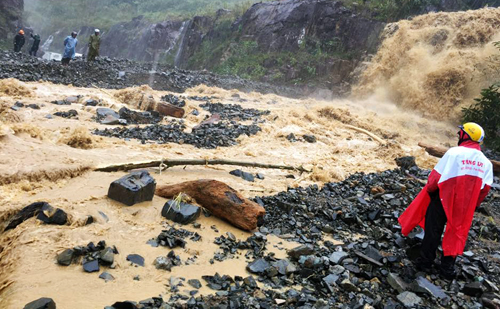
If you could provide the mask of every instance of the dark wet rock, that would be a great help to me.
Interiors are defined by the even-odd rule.
[[[422,299],[415,294],[407,291],[397,295],[397,299],[407,308],[411,308],[421,303],[422,301]]]
[[[347,253],[343,251],[336,251],[332,253],[329,258],[330,262],[335,263],[333,264],[338,264],[342,263],[343,260],[349,256],[348,253]]]
[[[189,204],[182,202],[178,202],[174,200],[169,200],[164,206],[161,212],[162,216],[177,223],[182,224],[188,224],[196,220],[200,216],[201,212],[201,208],[197,206]]]
[[[29,303],[24,306],[24,309],[56,309],[56,305],[53,299],[44,297],[36,300]]]
[[[93,106],[93,107],[98,105],[100,102],[97,100],[91,99],[89,99],[85,101],[85,106]]]
[[[314,135],[306,134],[307,135],[303,135],[304,140],[309,143],[316,143],[317,141],[316,137]]]
[[[436,298],[444,300],[445,299],[449,299],[449,298],[444,292],[441,288],[435,285],[425,278],[423,277],[418,277],[412,284],[412,289],[414,292],[421,293],[425,293],[430,295]]]
[[[65,266],[69,266],[72,262],[74,258],[74,251],[71,249],[67,249],[61,253],[57,256],[57,263],[60,265]]]
[[[9,223],[6,227],[5,230],[13,229],[23,222],[35,216],[39,213],[41,209],[49,204],[45,202],[38,202],[30,204],[22,209],[11,218]]]
[[[188,279],[188,284],[192,286],[192,287],[196,289],[200,289],[202,286],[201,282],[199,280],[195,279],[190,279],[189,281]]]
[[[417,166],[415,161],[415,157],[411,156],[407,156],[403,157],[400,157],[395,159],[396,163],[400,168],[404,170],[408,170],[412,168]]]
[[[53,207],[48,204],[45,204],[39,212],[38,211],[37,219],[47,224],[60,225],[65,225],[67,222],[67,215],[62,209],[56,208]]]
[[[78,112],[76,110],[72,109],[71,110],[63,112],[57,112],[53,114],[53,115],[61,117],[70,119],[71,118],[77,118],[78,116]]]
[[[292,259],[296,259],[296,260],[300,258],[300,256],[305,255],[309,255],[313,253],[314,251],[314,247],[310,245],[302,245],[288,251],[287,253]]]
[[[135,302],[126,301],[124,302],[117,302],[112,305],[112,309],[138,309],[138,308]]]
[[[262,259],[258,259],[251,263],[247,265],[247,270],[252,273],[260,274],[264,273],[267,269],[269,269],[271,265],[266,260],[261,258]]]
[[[342,280],[339,284],[340,287],[346,291],[351,292],[358,292],[359,290],[350,280],[346,278],[347,279]]]
[[[99,270],[100,269],[98,260],[92,260],[88,261],[84,261],[83,264],[83,270],[86,272],[90,272],[88,273],[94,272],[98,272]]]
[[[126,124],[152,124],[156,123],[161,122],[163,118],[158,111],[147,111],[141,112],[133,111],[123,106],[119,111],[119,118],[122,120],[126,120]]]
[[[296,142],[297,140],[297,139],[293,133],[291,133],[285,138],[291,142]]]
[[[86,219],[84,224],[85,226],[94,223],[94,219],[93,216],[89,215],[88,215]]]
[[[108,197],[119,202],[129,206],[146,201],[152,201],[156,187],[156,182],[147,171],[135,171],[111,183],[108,192]]]
[[[110,265],[114,263],[114,254],[115,256],[113,249],[109,247],[106,248],[100,252],[100,260],[103,264],[107,264]]]
[[[119,119],[120,117],[118,113],[117,113],[113,110],[109,108],[97,108],[96,113],[96,117],[97,121],[103,123],[101,122],[109,116],[110,116],[114,119]]]
[[[41,107],[37,104],[30,104],[25,107],[27,107],[35,110],[39,110],[40,108]]]
[[[144,258],[141,256],[137,254],[129,254],[126,258],[126,260],[131,262],[133,264],[144,267]]]
[[[231,171],[230,174],[235,176],[240,177],[245,180],[250,182],[254,182],[255,178],[254,177],[251,173],[245,172],[238,169]]]
[[[462,287],[462,292],[467,295],[476,297],[483,293],[484,289],[484,287],[482,283],[478,281],[474,281],[476,282],[470,282],[464,285],[463,289]]]
[[[111,281],[115,280],[114,275],[113,277],[110,273],[106,272],[104,272],[100,274],[99,277],[100,278],[104,280],[105,280],[105,282]]]
[[[65,100],[55,100],[50,102],[53,104],[58,105],[71,105],[71,102],[69,102]]]
[[[394,273],[389,273],[388,277],[387,275],[387,280],[390,286],[400,293],[401,293],[409,289],[409,284],[408,284],[396,274]]]
[[[192,232],[182,229],[177,229],[172,227],[167,230],[163,230],[158,236],[155,240],[156,243],[162,246],[168,247],[172,249],[178,247],[185,248],[186,242],[184,239],[188,238],[193,241],[198,241],[202,238],[198,233]]]
[[[172,267],[181,265],[181,260],[179,256],[175,255],[175,253],[173,250],[169,252],[167,256],[161,256],[156,258],[154,262],[155,267],[158,269],[167,270],[167,271],[171,271]]]

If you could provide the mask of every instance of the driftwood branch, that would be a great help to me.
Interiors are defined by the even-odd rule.
[[[433,156],[438,157],[440,158],[444,156],[444,155],[448,149],[444,147],[439,146],[435,146],[422,142],[421,141],[418,145],[426,150],[426,152]],[[500,161],[490,160],[493,166],[493,171],[499,174],[500,170]]]
[[[202,159],[165,159],[163,160],[158,160],[143,162],[119,164],[96,168],[95,171],[108,172],[123,171],[127,171],[135,169],[155,167],[161,166],[167,168],[175,166],[194,165],[229,165],[264,168],[272,169],[293,170],[301,172],[312,172],[301,166],[297,167],[285,165],[266,164],[254,162],[234,161],[233,160],[217,159],[208,160]]]
[[[344,124],[345,127],[349,128],[358,132],[363,133],[367,135],[381,144],[384,145],[387,143],[382,139],[374,134],[364,129],[350,125]]]

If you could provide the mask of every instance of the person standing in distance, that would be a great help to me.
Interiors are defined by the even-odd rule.
[[[70,36],[69,36],[65,39],[64,44],[65,48],[62,60],[62,65],[67,66],[71,60],[72,59],[74,59],[76,51],[76,47],[78,42],[77,38],[77,33],[73,31]]]

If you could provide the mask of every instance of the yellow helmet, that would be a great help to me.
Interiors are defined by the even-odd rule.
[[[472,122],[468,122],[470,123],[466,123],[463,125],[458,127],[462,130],[469,136],[471,140],[479,143],[483,143],[482,142],[485,136],[483,128],[477,124]]]

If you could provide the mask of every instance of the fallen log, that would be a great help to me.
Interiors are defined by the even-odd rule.
[[[344,124],[344,126],[351,129],[356,131],[367,135],[381,144],[384,145],[387,143],[379,137],[372,133],[364,129],[354,126],[346,124]]]
[[[448,149],[444,147],[439,146],[435,146],[422,142],[421,141],[418,145],[426,150],[426,152],[433,156],[438,157],[440,158],[444,156],[444,155]],[[500,173],[500,161],[490,160],[493,166],[493,171],[496,173]]]
[[[99,167],[94,170],[95,171],[107,172],[126,171],[143,168],[156,167],[160,166],[167,168],[175,166],[192,165],[230,165],[265,168],[272,169],[295,170],[301,172],[310,172],[310,171],[301,166],[297,167],[284,165],[265,164],[254,162],[235,161],[222,159],[204,160],[206,159],[175,159],[171,160],[167,159],[158,160],[134,163],[129,163]]]
[[[265,209],[256,203],[245,198],[236,191],[224,183],[215,180],[211,180],[201,179],[203,180],[190,181],[177,184],[158,187],[156,190],[156,195],[166,198],[172,198],[182,192],[195,199],[197,203],[208,210],[214,215],[227,221],[233,225],[244,230],[251,231],[257,228],[258,224],[262,221],[265,213]]]

